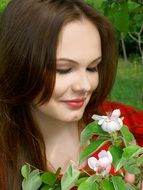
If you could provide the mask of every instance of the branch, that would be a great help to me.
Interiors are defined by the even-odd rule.
[[[141,28],[139,32],[140,36],[143,31],[143,24],[142,22]]]
[[[143,41],[141,40],[139,40],[132,35],[131,32],[128,32],[129,36],[135,41],[138,43],[143,43]],[[139,37],[139,32],[138,35]]]

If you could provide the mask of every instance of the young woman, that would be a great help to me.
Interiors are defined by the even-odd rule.
[[[79,142],[79,137],[81,129],[89,122],[92,112],[98,113],[98,107],[107,97],[112,87],[115,76],[117,64],[116,49],[113,30],[111,24],[100,14],[81,0],[11,0],[1,18],[0,29],[0,189],[7,190],[21,190],[21,185],[20,168],[26,162],[42,170],[55,170],[61,166],[63,174],[69,163],[70,160],[78,161],[79,155],[82,148]]]

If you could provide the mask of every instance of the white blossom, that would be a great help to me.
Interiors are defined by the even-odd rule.
[[[96,159],[95,157],[90,157],[88,160],[88,166],[96,172],[97,172],[98,175],[100,175],[104,176],[108,174],[109,174],[109,173],[111,169],[112,157],[111,153],[108,151],[103,150],[98,154],[98,158],[100,159]]]
[[[102,116],[94,114],[92,117],[92,119],[97,120],[98,120],[98,124],[102,126],[100,127],[105,131],[109,133],[120,130],[123,125],[122,119],[124,118],[120,118],[120,116],[121,114],[119,109],[117,109],[113,111],[110,115],[106,116]]]

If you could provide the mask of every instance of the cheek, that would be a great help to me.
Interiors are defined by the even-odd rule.
[[[95,74],[97,75],[91,77],[90,80],[90,82],[92,89],[93,92],[97,87],[99,83],[99,74]]]
[[[69,80],[65,78],[64,79],[60,77],[57,77],[55,83],[54,91],[53,92],[53,96],[57,96],[61,95],[68,89],[69,85]]]

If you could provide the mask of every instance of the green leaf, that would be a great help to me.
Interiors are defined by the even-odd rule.
[[[135,9],[139,6],[136,2],[129,1],[128,3],[129,11],[133,11]]]
[[[37,170],[33,170],[28,177],[28,178],[23,180],[22,183],[22,190],[39,190],[37,189],[41,186],[42,182],[38,168]]]
[[[52,189],[54,190],[61,190],[61,187],[56,187],[54,188]]]
[[[141,173],[140,169],[138,169],[140,168],[135,165],[126,165],[124,166],[126,170],[126,171],[132,174],[135,174],[136,175]]]
[[[106,179],[102,180],[101,184],[102,188],[102,190],[115,190],[112,182]]]
[[[21,171],[22,176],[27,179],[30,173],[30,166],[26,164],[22,166]]]
[[[97,151],[97,150],[108,142],[109,142],[109,139],[103,138],[97,138],[97,139],[89,144],[83,151],[82,153],[81,151],[79,163],[82,164],[83,161],[92,154]]]
[[[96,180],[98,176],[94,175],[93,175],[90,177],[85,181],[79,185],[78,190],[98,190],[98,186],[96,182],[94,181]]]
[[[121,157],[122,157],[123,149],[123,148],[118,146],[112,145],[109,147],[109,150],[113,158],[113,164],[115,168],[116,168],[116,167],[120,161]]]
[[[119,32],[127,33],[128,32],[129,24],[129,18],[128,7],[127,2],[123,2],[125,3],[116,4],[117,7],[118,5],[116,13],[114,14],[114,18],[115,26]]]
[[[128,173],[131,173],[136,175],[141,173],[139,172],[141,172],[139,167],[138,164],[139,164],[137,159],[135,158],[130,158],[123,166],[126,170]]]
[[[43,183],[44,181],[44,183],[49,185],[52,186],[55,184],[57,178],[56,174],[55,174],[51,172],[45,172],[45,173],[41,175],[41,179]]]
[[[132,165],[137,164],[137,160],[138,159],[134,158],[131,157],[128,161],[127,163],[126,161],[126,165]]]
[[[71,164],[66,171],[64,175],[61,180],[61,186],[62,190],[68,190],[74,186],[77,179],[78,179],[80,172],[79,170],[75,168],[73,164]]]
[[[85,2],[91,6],[96,9],[100,7],[102,2],[101,0],[95,0],[97,1],[93,0],[85,0]]]
[[[125,190],[125,183],[123,179],[119,176],[112,176],[112,180],[113,184],[115,190]]]
[[[123,158],[121,158],[121,159],[117,165],[115,169],[115,172],[119,171],[123,166],[124,164],[125,166],[126,160]]]
[[[123,152],[122,157],[119,162],[116,168],[116,172],[117,171],[122,167],[128,162],[129,162],[130,159],[136,157],[140,154],[143,153],[143,148],[139,147],[141,146],[135,145],[131,145],[123,149]]]
[[[81,177],[83,178],[79,178],[75,183],[76,186],[78,186],[82,183],[88,179],[88,177]]]
[[[125,190],[138,190],[130,184],[125,184]]]
[[[137,159],[137,163],[142,166],[143,166],[143,155],[142,155]]]
[[[47,185],[43,187],[39,190],[53,190],[53,188],[52,188],[48,185]]]
[[[85,129],[81,132],[80,141],[81,145],[82,145],[88,141],[90,139],[92,139],[90,138],[94,135],[109,136],[110,137],[109,133],[106,132],[102,130],[102,128],[96,123],[98,122],[93,121],[93,122],[87,125]]]
[[[135,142],[135,139],[132,133],[129,131],[128,127],[124,126],[120,129],[120,130],[123,137],[123,138],[125,144],[125,146],[131,145],[131,143]]]
[[[98,190],[98,185],[95,183],[93,183],[86,181],[82,183],[78,188],[78,190]]]
[[[133,145],[129,146],[123,149],[124,152],[123,153],[122,157],[127,159],[128,158],[132,157],[136,157],[140,154],[143,153],[143,148],[139,147],[141,146],[136,145]]]

